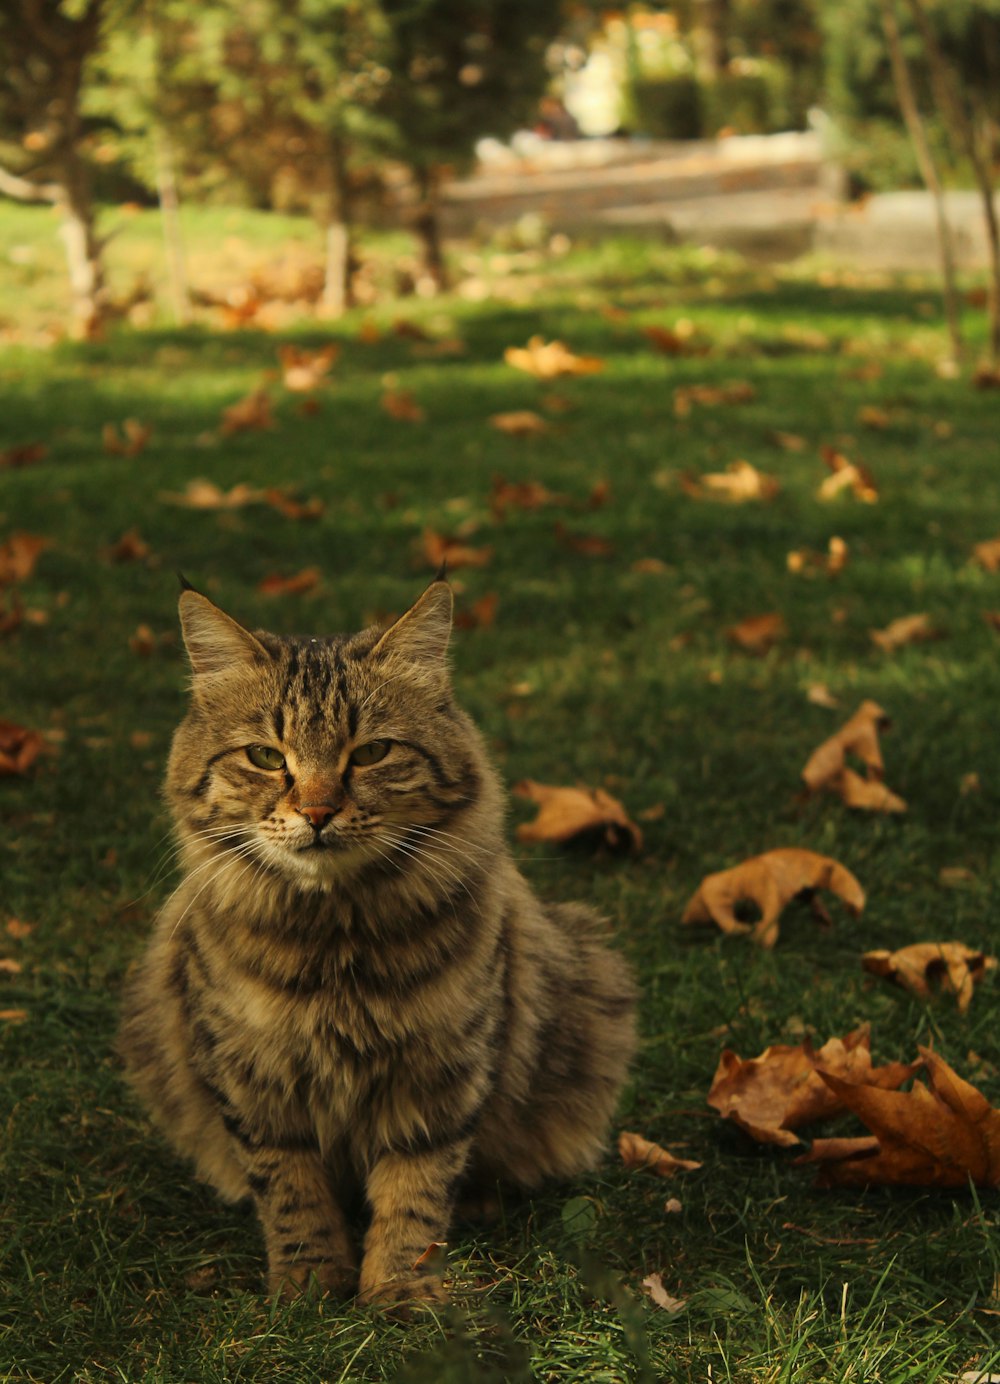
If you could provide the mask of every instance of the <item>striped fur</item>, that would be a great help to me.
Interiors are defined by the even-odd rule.
[[[253,1198],[265,1236],[270,1292],[290,1292],[315,1278],[325,1290],[359,1290],[363,1299],[391,1303],[439,1295],[436,1272],[413,1266],[431,1241],[446,1241],[457,1189],[471,1180],[487,1185],[503,1178],[530,1189],[548,1176],[573,1176],[597,1163],[634,1044],[633,985],[623,960],[605,944],[601,922],[583,905],[544,906],[519,874],[504,840],[502,793],[478,732],[452,699],[445,659],[451,620],[451,590],[438,580],[394,626],[342,639],[293,639],[246,631],[195,591],[183,592],[180,613],[193,670],[192,704],[175,737],[166,780],[185,870],[128,985],[120,1047],[131,1080],[176,1148],[225,1199]],[[363,1192],[369,1217],[360,1256],[352,1240],[347,1193],[351,1185]],[[349,757],[357,746],[388,740],[390,748],[379,762],[356,766]],[[277,771],[250,763],[248,745],[278,749],[286,765]]]

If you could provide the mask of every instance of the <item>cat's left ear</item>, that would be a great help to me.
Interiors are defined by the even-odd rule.
[[[392,652],[421,665],[444,667],[452,627],[453,599],[451,588],[445,580],[439,578],[432,582],[413,606],[389,627],[374,646],[373,654]]]
[[[241,666],[267,663],[269,655],[253,634],[217,607],[205,596],[188,586],[179,598],[179,610],[184,641],[195,677],[224,673]]]

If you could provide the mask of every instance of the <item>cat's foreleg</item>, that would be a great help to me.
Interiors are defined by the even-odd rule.
[[[267,1280],[269,1296],[291,1297],[315,1281],[321,1290],[344,1296],[353,1291],[357,1276],[356,1255],[344,1213],[334,1194],[328,1172],[315,1145],[309,1141],[250,1139],[238,1127],[234,1132],[246,1170],[248,1182],[265,1239],[268,1267]]]
[[[381,1153],[369,1171],[366,1190],[373,1217],[365,1239],[360,1281],[360,1301],[383,1306],[444,1299],[439,1266],[433,1255],[418,1263],[431,1243],[446,1241],[452,1214],[456,1188],[467,1163],[472,1140],[468,1136],[440,1145],[409,1152],[394,1151]]]

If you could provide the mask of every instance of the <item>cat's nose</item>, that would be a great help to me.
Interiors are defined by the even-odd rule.
[[[321,830],[335,813],[335,808],[327,804],[318,804],[316,805],[305,805],[298,808],[299,813],[308,819],[311,824],[317,831]]]

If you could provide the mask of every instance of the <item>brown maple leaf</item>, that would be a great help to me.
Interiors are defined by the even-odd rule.
[[[190,480],[183,492],[160,492],[159,499],[163,502],[199,510],[235,509],[262,502],[265,498],[265,492],[251,487],[244,483],[237,483],[227,493],[213,482],[200,478]]]
[[[725,630],[727,640],[751,654],[762,655],[769,651],[774,645],[788,636],[788,627],[782,615],[778,611],[749,617]]]
[[[959,1010],[965,1013],[972,999],[975,985],[982,980],[987,971],[997,966],[997,960],[958,941],[917,943],[892,951],[880,949],[864,953],[861,965],[869,972],[892,981],[924,999],[931,999],[933,983],[939,983],[942,989],[955,994]]]
[[[703,1165],[697,1161],[678,1158],[659,1145],[634,1132],[624,1131],[619,1136],[617,1146],[625,1168],[648,1171],[660,1177],[670,1178],[680,1171],[696,1170]]]
[[[567,376],[594,374],[604,369],[604,361],[598,357],[575,355],[562,341],[554,340],[547,343],[540,334],[531,337],[525,348],[509,347],[503,352],[506,363],[539,379],[546,380]]]
[[[11,469],[20,468],[39,463],[48,455],[48,446],[40,442],[14,445],[0,450],[0,469],[6,468]]]
[[[795,1161],[819,1164],[817,1183],[819,1187],[885,1185],[964,1188],[971,1181],[982,1188],[1000,1185],[1000,1111],[991,1107],[981,1092],[958,1076],[942,1058],[928,1048],[920,1048],[929,1084],[916,1081],[909,1092],[888,1091],[846,1081],[830,1073],[820,1074],[846,1108],[858,1116],[872,1133],[856,1140],[814,1141],[809,1152]]]
[[[490,591],[467,607],[456,610],[454,618],[454,625],[456,629],[470,630],[478,628],[489,629],[494,625],[499,602],[498,594]]]
[[[883,629],[873,629],[869,631],[872,641],[885,652],[890,653],[910,643],[934,640],[942,637],[942,632],[934,627],[926,613],[919,613],[913,615],[900,617],[892,621]]]
[[[848,555],[847,543],[837,535],[830,538],[826,554],[810,549],[791,550],[786,557],[786,565],[789,572],[806,574],[823,573],[829,576],[838,575],[846,566]]]
[[[423,534],[422,542],[425,556],[432,567],[439,568],[444,565],[453,570],[462,567],[483,567],[491,561],[493,554],[493,547],[475,548],[464,543],[461,539],[448,537],[427,528]]]
[[[121,432],[115,423],[109,422],[104,425],[102,431],[102,443],[105,453],[131,458],[140,454],[145,448],[152,434],[152,427],[145,425],[135,418],[126,418],[121,426]]]
[[[888,812],[906,812],[906,803],[886,788],[882,781],[884,769],[879,742],[879,731],[888,728],[890,722],[882,707],[867,699],[841,728],[819,746],[810,757],[801,773],[809,793],[827,790],[837,794],[849,806],[865,810]],[[866,770],[863,778],[847,764],[848,754],[860,761]]]
[[[325,503],[317,497],[304,501],[300,501],[289,495],[284,490],[277,488],[268,488],[263,494],[264,501],[287,518],[298,521],[316,518],[325,512]]]
[[[605,558],[613,556],[615,552],[615,546],[613,542],[598,535],[580,533],[569,530],[559,520],[554,527],[555,536],[559,542],[572,551],[589,558]]]
[[[340,354],[340,348],[338,344],[330,343],[317,350],[309,350],[290,344],[280,346],[278,351],[284,387],[291,392],[307,393],[316,389]]]
[[[225,437],[243,431],[272,429],[275,425],[270,398],[265,388],[258,387],[236,402],[223,409],[219,431]]]
[[[690,415],[694,404],[709,407],[744,404],[753,401],[756,397],[756,388],[746,381],[732,381],[721,385],[694,384],[679,386],[674,390],[674,412],[676,417],[684,418]]]
[[[990,572],[1000,571],[1000,537],[980,542],[974,545],[973,552],[973,559]]]
[[[45,741],[40,733],[5,720],[0,720],[0,776],[24,776],[45,747]]]
[[[748,933],[758,945],[770,948],[777,942],[779,916],[788,902],[800,896],[810,899],[820,889],[829,890],[839,896],[854,916],[860,915],[865,903],[865,891],[851,872],[831,858],[801,848],[779,848],[748,859],[735,867],[706,876],[688,903],[682,916],[681,923],[714,923],[725,933]],[[739,921],[736,908],[745,903],[754,904],[762,916],[754,923]]]
[[[745,1060],[729,1049],[723,1051],[706,1101],[724,1117],[731,1120],[758,1142],[788,1147],[801,1142],[794,1131],[804,1124],[840,1113],[845,1107],[822,1078],[817,1067],[852,1081],[862,1081],[884,1088],[896,1089],[914,1073],[918,1064],[892,1063],[878,1069],[871,1066],[870,1025],[864,1024],[842,1038],[830,1038],[817,1052],[808,1038],[798,1045],[771,1045],[757,1058]]]
[[[412,392],[407,390],[391,389],[386,389],[381,398],[381,407],[389,416],[398,421],[413,423],[420,423],[426,421],[426,411],[416,400]]]
[[[831,473],[821,484],[818,493],[820,500],[831,500],[847,490],[863,503],[876,503],[879,497],[878,488],[870,471],[860,463],[852,462],[833,447],[823,446],[820,450],[822,459]]]
[[[321,576],[319,567],[308,567],[293,575],[285,576],[278,574],[269,574],[258,583],[257,590],[262,594],[271,596],[299,594],[312,590],[318,585]]]
[[[567,498],[551,491],[543,484],[535,481],[509,482],[501,475],[494,475],[489,500],[491,511],[496,519],[505,519],[508,508],[512,508],[527,511],[535,511],[545,506],[567,504]]]
[[[495,429],[512,436],[535,436],[544,434],[550,431],[550,423],[543,417],[532,410],[516,410],[489,415],[489,423]]]
[[[104,550],[103,555],[109,561],[119,563],[141,561],[149,557],[151,553],[150,545],[140,536],[137,528],[133,527],[123,533],[117,541]]]
[[[637,852],[642,849],[643,839],[641,830],[629,817],[622,803],[600,788],[548,786],[526,778],[514,786],[511,792],[539,804],[539,813],[533,822],[519,825],[516,830],[517,839],[524,842],[576,843],[591,847],[606,848],[613,852]]]
[[[0,547],[0,588],[23,581],[30,577],[39,557],[44,550],[52,546],[50,539],[20,531],[12,534]]]
[[[723,499],[735,503],[742,503],[753,500],[770,500],[781,490],[780,482],[774,477],[760,471],[747,461],[740,459],[729,464],[725,472],[696,475],[685,473],[681,480],[686,493],[696,498],[710,497]]]

